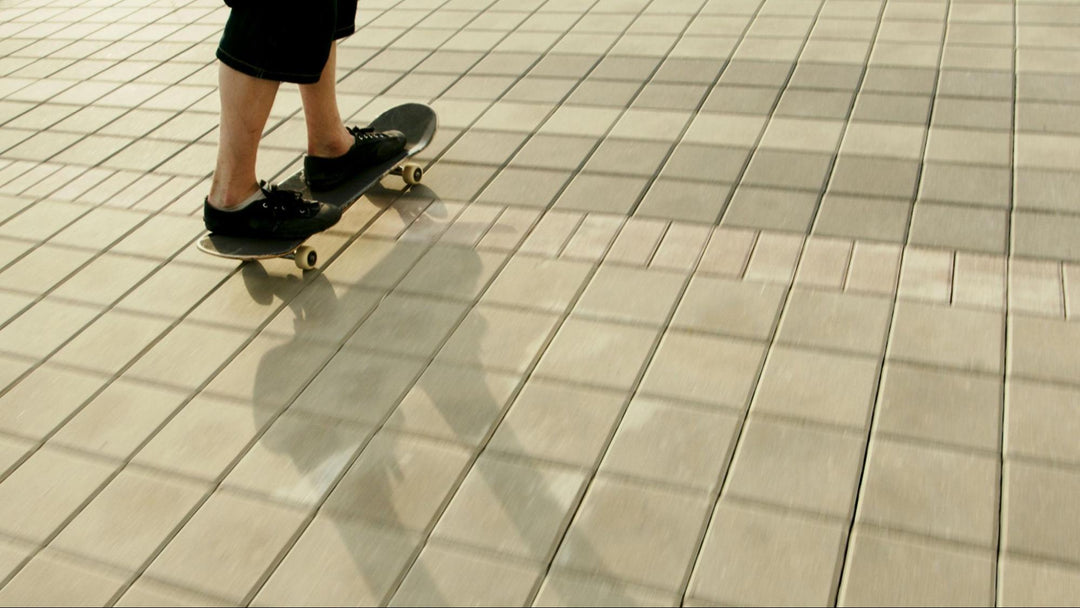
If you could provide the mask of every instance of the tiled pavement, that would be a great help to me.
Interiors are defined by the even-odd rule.
[[[1078,604],[1080,594],[1080,18],[1077,2],[929,0],[361,0],[360,31],[340,46],[341,105],[360,122],[401,101],[430,101],[442,120],[425,185],[403,194],[394,180],[318,239],[324,269],[303,275],[286,261],[240,266],[194,250],[217,137],[215,45],[227,10],[216,0],[0,0],[0,387],[0,604],[686,604]],[[261,176],[280,178],[297,168],[304,127],[294,86],[280,93],[260,158]]]

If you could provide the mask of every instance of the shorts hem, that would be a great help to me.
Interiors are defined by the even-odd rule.
[[[321,72],[316,74],[302,74],[272,71],[253,65],[231,55],[219,46],[216,53],[217,58],[223,63],[240,72],[253,77],[262,79],[299,84],[314,84],[318,82],[321,76]]]

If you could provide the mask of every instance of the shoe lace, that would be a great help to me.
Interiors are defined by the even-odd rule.
[[[280,189],[276,184],[267,186],[264,181],[259,183],[266,197],[261,202],[262,207],[268,210],[276,217],[299,217],[308,218],[316,216],[320,207],[319,203],[304,199],[301,193],[293,190]]]
[[[352,135],[359,141],[364,142],[371,142],[384,140],[389,137],[384,132],[378,131],[370,127],[361,128],[359,127],[348,127],[347,130]]]

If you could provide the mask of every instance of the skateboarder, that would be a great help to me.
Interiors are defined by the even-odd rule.
[[[220,128],[218,155],[210,192],[204,202],[204,224],[213,233],[262,238],[302,238],[330,227],[340,219],[341,211],[336,207],[303,199],[301,195],[259,182],[255,175],[258,145],[280,82],[299,83],[307,130],[307,151],[303,169],[312,188],[329,189],[363,167],[382,161],[402,151],[406,137],[398,131],[380,132],[344,126],[336,101],[336,41],[354,33],[357,0],[316,0],[301,3],[260,0],[225,0],[232,9],[216,54],[219,60]]]

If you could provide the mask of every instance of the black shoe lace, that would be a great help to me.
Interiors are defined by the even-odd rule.
[[[268,210],[275,217],[294,218],[298,217],[305,218],[313,217],[318,214],[320,207],[319,203],[304,199],[301,193],[296,191],[281,189],[276,185],[267,186],[264,181],[259,183],[266,197],[260,203],[263,208]]]
[[[349,133],[353,135],[356,140],[360,142],[375,142],[385,140],[389,137],[383,132],[374,130],[373,128],[368,127],[364,128],[356,127],[348,127],[347,129]]]

